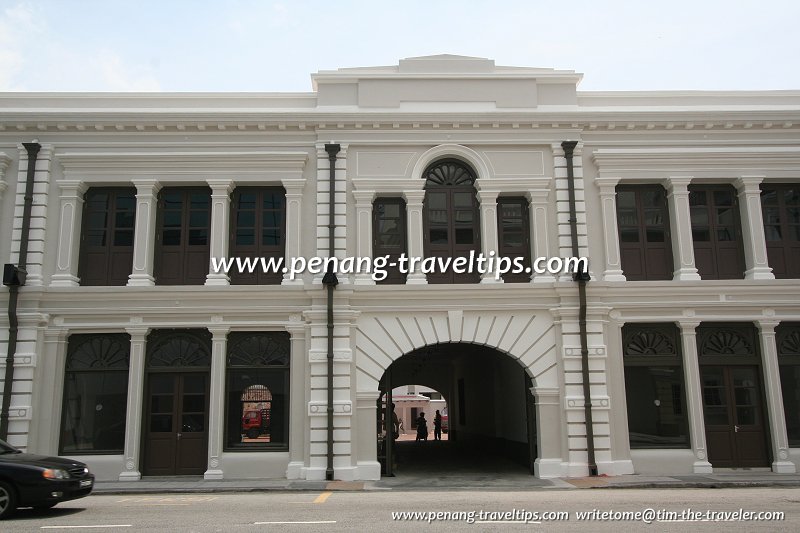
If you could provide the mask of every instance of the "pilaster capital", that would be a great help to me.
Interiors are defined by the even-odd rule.
[[[293,196],[301,196],[306,183],[306,179],[302,178],[282,178],[281,182],[286,192],[286,197]]]
[[[125,330],[131,337],[131,342],[144,342],[151,328],[144,326],[133,326],[131,327],[126,327]]]
[[[422,205],[425,195],[425,190],[403,190],[402,194],[408,206],[415,205],[417,204]]]
[[[762,175],[742,175],[735,180],[734,184],[739,194],[760,194],[760,185],[766,177]]]
[[[66,199],[77,198],[81,198],[88,188],[87,183],[81,180],[60,180],[56,182],[60,191],[60,198]]]
[[[693,320],[683,319],[678,321],[678,325],[683,335],[696,335],[696,328],[700,325],[700,321],[692,319]]]
[[[526,193],[526,197],[531,204],[547,204],[550,192],[550,189],[529,189]]]
[[[594,181],[596,185],[599,189],[601,195],[606,195],[615,194],[615,189],[621,179],[620,177],[597,177]]]
[[[664,179],[662,183],[668,193],[672,195],[679,194],[684,194],[688,195],[688,187],[693,179],[693,176],[671,176],[665,179]]]
[[[225,178],[222,179],[218,178],[208,178],[206,181],[209,186],[212,190],[212,197],[229,196],[235,187],[235,183],[233,179]]]
[[[212,334],[212,341],[218,341],[227,340],[228,333],[230,332],[230,326],[217,324],[218,325],[212,325],[207,327],[208,331]]]
[[[11,157],[4,152],[0,152],[0,181],[1,181],[5,173],[9,167],[11,162]]]
[[[498,196],[500,191],[496,189],[483,189],[477,191],[477,197],[481,205],[482,206],[492,204],[496,205]]]
[[[44,330],[44,343],[61,343],[66,342],[70,332],[67,328],[49,327]]]
[[[137,191],[136,197],[138,198],[156,195],[162,187],[161,183],[157,179],[147,178],[145,179],[133,179],[132,182]]]
[[[364,207],[371,206],[376,196],[376,190],[353,190],[352,194],[356,202],[356,207]]]
[[[760,318],[756,320],[756,325],[759,331],[762,336],[767,335],[775,335],[775,330],[781,322],[774,317],[766,317],[764,318]]]

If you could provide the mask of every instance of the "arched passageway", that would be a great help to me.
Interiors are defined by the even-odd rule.
[[[495,349],[468,343],[442,343],[421,348],[408,353],[394,361],[381,380],[380,412],[385,418],[387,391],[391,388],[411,384],[424,385],[441,392],[448,405],[448,439],[443,441],[405,441],[383,442],[377,451],[385,473],[428,473],[432,476],[473,472],[512,472],[533,473],[537,442],[534,398],[531,393],[532,380],[518,361]]]

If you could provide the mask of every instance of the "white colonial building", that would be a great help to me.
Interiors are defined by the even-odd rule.
[[[381,391],[413,383],[432,387],[447,399],[451,446],[487,441],[541,477],[584,476],[595,466],[601,474],[710,472],[719,468],[760,467],[795,473],[800,450],[800,92],[578,92],[581,75],[571,71],[496,66],[492,60],[453,56],[402,59],[398,66],[324,71],[312,76],[314,92],[293,94],[0,94],[0,254],[9,265],[0,294],[0,375],[4,401],[0,430],[11,444],[32,452],[80,457],[103,479],[136,480],[148,475],[203,475],[207,478],[326,478],[349,480],[380,478]],[[463,257],[472,252],[519,258],[528,266],[541,257],[588,256],[591,277],[586,283],[566,274],[491,275],[392,271],[378,283],[368,273],[339,274],[332,298],[333,324],[328,328],[328,290],[321,274],[215,273],[210,257],[328,258],[330,244],[336,257]],[[14,268],[22,263],[27,274],[22,286]]]

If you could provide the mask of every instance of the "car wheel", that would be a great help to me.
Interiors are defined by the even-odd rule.
[[[247,431],[247,437],[251,439],[257,439],[260,433],[258,429],[252,428]]]
[[[16,508],[16,494],[12,486],[7,483],[0,481],[0,519],[5,518],[12,514]]]

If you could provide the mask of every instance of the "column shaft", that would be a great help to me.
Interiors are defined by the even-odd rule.
[[[60,192],[59,239],[55,273],[51,279],[51,286],[79,286],[79,279],[77,275],[79,257],[82,207],[84,200],[83,196],[87,187],[82,181],[58,181]]]
[[[543,189],[529,190],[527,196],[530,202],[529,216],[531,245],[531,266],[532,270],[535,268],[536,261],[538,257],[548,258],[550,257],[548,217],[548,204],[549,190]],[[555,281],[556,277],[547,272],[539,273],[532,271],[531,278],[533,283],[551,282]]]
[[[126,331],[131,335],[129,371],[124,450],[124,468],[119,477],[119,481],[131,481],[141,479],[140,465],[141,457],[141,435],[142,425],[145,369],[146,339],[148,328],[127,328]]]
[[[759,185],[763,180],[764,176],[741,176],[735,183],[738,193],[746,268],[745,273],[745,279],[775,279],[771,269],[768,264],[768,260]]]
[[[409,258],[424,258],[423,251],[424,236],[423,231],[423,210],[424,190],[407,190],[402,193],[406,201],[408,233],[408,250]],[[408,274],[406,284],[427,284],[426,274],[416,271]]]
[[[599,188],[602,213],[605,245],[605,263],[603,281],[626,281],[622,268],[617,224],[616,201],[616,186],[619,180],[618,178],[597,178],[595,181]]]
[[[293,258],[302,256],[302,206],[303,190],[306,180],[304,179],[293,178],[282,180],[283,185],[286,192],[286,233],[284,255],[286,261],[291,261]],[[281,285],[303,285],[303,280],[300,276],[290,280],[291,273],[285,273]]]
[[[356,202],[356,257],[373,257],[372,246],[373,237],[372,230],[372,216],[373,202],[376,195],[374,191],[353,191]],[[376,285],[370,273],[359,272],[355,274],[355,285]]]
[[[688,186],[692,177],[671,177],[664,184],[667,189],[667,195],[669,207],[670,227],[674,269],[673,280],[696,280],[700,279],[695,263],[691,225]]]
[[[496,256],[498,252],[497,198],[500,191],[482,189],[477,194],[480,204],[481,222],[481,246],[484,257]],[[481,283],[502,283],[503,279],[496,279],[495,273],[491,271],[487,271],[481,275]]]
[[[212,189],[211,198],[211,222],[210,245],[209,271],[205,285],[230,285],[230,278],[225,272],[216,273],[213,268],[213,258],[221,259],[228,256],[230,235],[229,234],[231,194],[234,184],[232,179],[210,179],[206,181]]]
[[[221,480],[224,476],[221,455],[223,447],[224,432],[225,384],[227,336],[229,330],[228,326],[213,326],[208,328],[212,335],[212,355],[210,383],[209,418],[208,437],[208,454],[207,469],[204,475],[204,479],[211,480]]]
[[[156,235],[156,225],[157,195],[161,187],[157,180],[151,179],[133,181],[137,189],[136,199],[137,203],[134,242],[133,269],[128,282],[128,286],[151,286],[156,283],[153,275],[154,251]]]
[[[696,338],[696,327],[700,324],[696,322],[680,322],[686,395],[688,404],[689,425],[691,444],[695,459],[693,466],[694,473],[712,473],[712,465],[708,462],[703,409],[702,386],[700,375]]]

